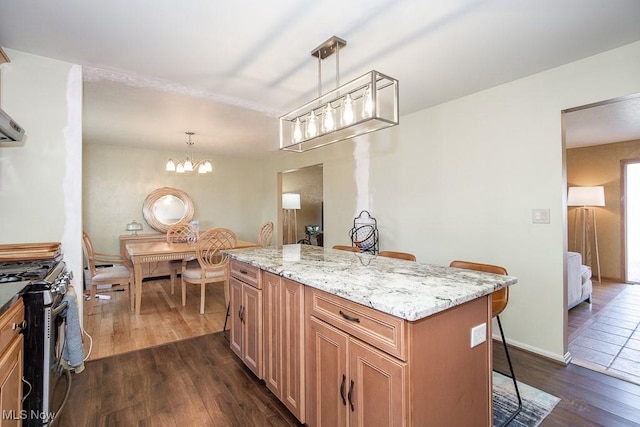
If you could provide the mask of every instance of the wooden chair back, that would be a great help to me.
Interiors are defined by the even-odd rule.
[[[388,257],[406,260],[411,261],[416,261],[416,257],[412,254],[404,252],[390,251],[380,251],[378,254],[379,256]]]
[[[91,240],[87,234],[87,233],[83,231],[83,246],[82,244],[83,251],[87,264],[88,270],[89,268],[90,277],[96,276],[96,270],[93,246]]]
[[[333,248],[334,249],[346,251],[356,252],[358,253],[360,252],[360,248],[352,246],[340,245],[334,245]]]
[[[192,224],[188,222],[178,222],[178,223],[171,225],[168,230],[166,235],[167,239],[167,243],[182,243],[187,242],[191,239],[198,240],[199,236],[198,229]]]
[[[262,247],[266,247],[271,245],[271,243],[274,227],[274,222],[266,222],[261,226],[258,237],[258,245]]]
[[[228,263],[228,257],[220,252],[219,250],[235,248],[237,241],[236,235],[232,230],[224,228],[217,228],[204,231],[199,237],[196,246],[196,255],[202,269],[210,269],[218,267],[223,264]]]
[[[455,260],[450,263],[450,267],[473,270],[502,275],[508,275],[507,270],[503,267],[494,265],[477,263],[473,262]],[[509,297],[508,286],[492,293],[492,317],[499,315],[507,306]]]

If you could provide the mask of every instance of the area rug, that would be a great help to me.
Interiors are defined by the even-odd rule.
[[[522,426],[538,426],[560,401],[560,399],[543,391],[518,381],[518,385],[523,405],[521,411],[514,420],[509,423],[509,427]],[[497,372],[493,372],[493,422],[494,426],[499,426],[517,409],[518,403],[516,393],[513,384],[512,379]]]

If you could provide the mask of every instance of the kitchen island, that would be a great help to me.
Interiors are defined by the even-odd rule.
[[[228,251],[231,258],[231,347],[301,421],[311,426],[398,425],[416,426],[439,425],[491,425],[491,293],[518,281],[511,277],[302,245],[289,245],[282,248],[253,248]]]

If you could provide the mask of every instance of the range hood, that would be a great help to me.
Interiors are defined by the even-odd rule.
[[[11,119],[11,117],[0,108],[0,143],[7,142],[17,142],[21,141],[25,133],[23,128],[18,123]],[[0,65],[10,61],[8,57],[0,46]]]
[[[0,143],[4,142],[15,141],[21,141],[23,137],[25,132],[23,128],[16,122],[6,113],[0,108]]]

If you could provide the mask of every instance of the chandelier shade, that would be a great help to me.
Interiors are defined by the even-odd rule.
[[[200,174],[204,174],[212,172],[212,164],[210,160],[206,159],[195,162],[193,155],[193,146],[194,144],[191,139],[195,132],[184,132],[188,135],[187,148],[187,158],[183,161],[177,161],[170,158],[166,163],[165,168],[166,171],[180,173],[191,172],[196,171]]]
[[[398,80],[373,70],[343,85],[339,85],[338,56],[339,49],[347,45],[345,41],[334,36],[312,52],[312,56],[318,57],[319,65],[318,98],[280,117],[280,149],[286,151],[303,152],[399,124],[399,89]],[[336,52],[336,89],[321,95],[321,61]]]

